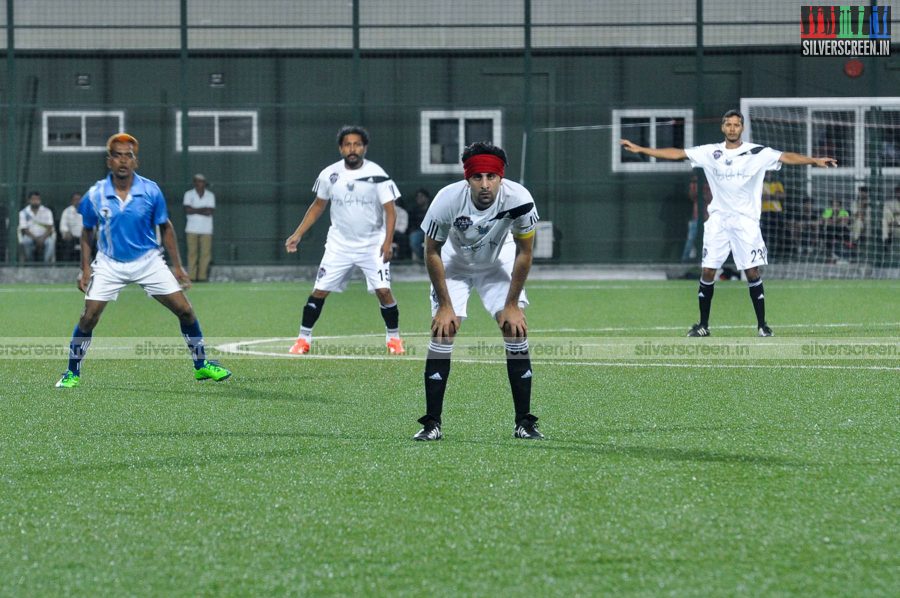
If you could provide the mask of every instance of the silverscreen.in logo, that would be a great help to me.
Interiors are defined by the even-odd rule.
[[[801,6],[800,23],[800,33],[803,56],[890,56],[891,36],[891,6],[869,6],[829,5],[827,6]]]

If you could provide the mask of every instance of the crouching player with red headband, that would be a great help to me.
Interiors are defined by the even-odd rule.
[[[444,395],[450,371],[453,342],[462,322],[467,317],[467,303],[473,289],[477,291],[483,305],[497,321],[505,342],[508,375],[515,409],[514,437],[526,439],[543,439],[536,425],[537,418],[530,413],[532,372],[527,337],[527,326],[523,308],[528,304],[524,287],[532,262],[533,237],[538,216],[531,193],[520,184],[503,178],[508,161],[504,150],[487,142],[479,142],[466,147],[462,155],[465,179],[449,185],[440,190],[428,210],[421,227],[425,234],[425,262],[431,282],[432,326],[424,377],[427,414],[418,420],[424,427],[412,438],[422,441],[440,440]]]

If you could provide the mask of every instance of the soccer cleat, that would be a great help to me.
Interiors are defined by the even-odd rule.
[[[392,337],[387,340],[386,344],[389,354],[394,355],[401,355],[405,354],[405,350],[403,342],[399,337]]]
[[[711,336],[711,333],[709,327],[698,323],[692,326],[687,334],[687,337],[704,337]]]
[[[758,337],[773,337],[774,333],[770,327],[766,324],[764,324],[758,328]]]
[[[62,376],[61,378],[55,385],[56,388],[74,388],[80,385],[80,377],[68,369]]]
[[[232,372],[220,366],[217,362],[209,361],[204,361],[204,364],[201,368],[195,369],[195,379],[199,381],[211,379],[218,382],[229,378],[232,374]]]
[[[423,428],[413,436],[413,440],[418,441],[438,441],[442,439],[441,425],[440,421],[426,415],[419,419],[419,423],[423,424]]]
[[[309,353],[311,346],[309,342],[305,339],[299,336],[293,346],[289,349],[289,353],[294,354],[300,355]]]
[[[544,435],[537,429],[536,423],[538,419],[537,417],[529,414],[519,420],[516,425],[514,432],[514,437],[522,439],[528,439],[539,440],[544,439]]]

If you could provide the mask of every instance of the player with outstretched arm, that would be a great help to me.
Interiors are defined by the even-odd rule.
[[[640,146],[626,139],[621,139],[620,144],[628,151],[662,159],[677,160],[690,159],[693,167],[703,167],[714,197],[708,207],[709,217],[704,226],[701,272],[698,295],[699,299],[700,320],[690,328],[687,337],[705,337],[710,335],[709,320],[716,272],[731,252],[738,268],[745,272],[757,320],[757,334],[762,337],[774,336],[766,321],[763,285],[758,266],[767,264],[767,250],[760,228],[762,188],[766,170],[780,170],[782,164],[824,167],[837,166],[836,160],[829,157],[811,157],[796,153],[777,150],[741,140],[744,127],[744,117],[738,110],[730,110],[722,116],[721,130],[725,138],[723,142],[687,148],[649,148]]]

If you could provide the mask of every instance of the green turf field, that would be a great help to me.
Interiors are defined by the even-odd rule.
[[[0,360],[0,596],[398,595],[672,595],[685,596],[784,595],[888,596],[900,593],[900,421],[900,359],[895,352],[900,334],[898,281],[766,282],[769,319],[777,337],[759,340],[745,283],[718,282],[712,317],[712,339],[682,339],[696,317],[696,282],[538,282],[529,285],[531,343],[559,350],[535,361],[533,408],[547,441],[513,440],[512,408],[503,361],[485,348],[499,335],[475,298],[457,346],[444,415],[443,442],[412,443],[424,406],[421,375],[429,316],[425,283],[395,284],[411,356],[391,359],[363,347],[379,347],[383,328],[375,301],[360,284],[329,298],[316,330],[322,355],[282,357],[291,343],[310,284],[207,284],[189,291],[212,350],[235,375],[225,383],[195,383],[187,356],[163,357],[147,349],[177,347],[180,342],[176,319],[133,287],[104,313],[78,389],[53,389],[66,358],[11,354],[16,347],[59,346],[64,350],[83,301],[75,287],[0,286],[4,334]],[[702,343],[722,350],[711,354],[685,354]]]

